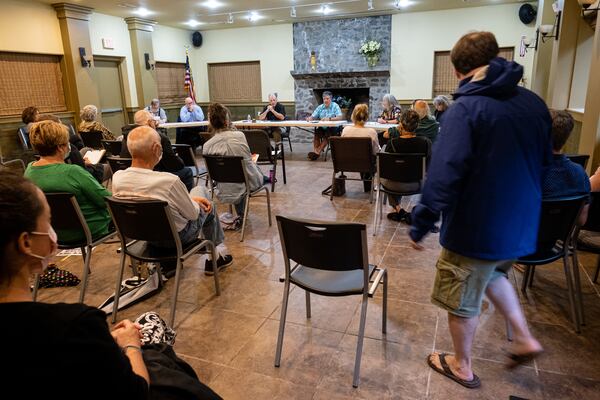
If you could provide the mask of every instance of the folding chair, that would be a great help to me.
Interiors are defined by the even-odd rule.
[[[102,144],[103,136],[102,132],[98,131],[90,131],[86,132],[78,132],[85,146],[94,149],[101,149],[103,148]]]
[[[582,166],[585,169],[587,165],[588,159],[589,161],[590,156],[586,154],[565,154],[566,157],[573,162],[578,164]]]
[[[196,181],[196,185],[198,185],[200,177],[208,176],[206,169],[199,167],[195,156],[191,146],[187,144],[173,144],[172,146],[174,153],[182,159],[186,167],[190,167],[193,171],[193,175]]]
[[[341,172],[341,175],[337,177],[338,179],[366,181],[371,182],[370,197],[370,203],[373,199],[373,189],[372,178],[349,178],[344,175],[344,172],[354,172],[364,174],[374,174],[376,170],[374,156],[372,152],[372,144],[370,138],[356,137],[330,137],[330,142],[332,154],[333,167],[332,182],[332,189],[330,195],[330,200],[333,200],[333,186],[335,183],[336,173]]]
[[[22,128],[18,128],[17,133],[18,138],[21,145],[24,151],[32,150],[32,148],[31,144],[29,140],[29,136],[24,127],[20,127]]]
[[[114,156],[119,157],[121,152],[122,146],[122,141],[118,140],[102,140],[101,142],[104,149],[106,150],[107,156]]]
[[[130,167],[131,167],[132,162],[132,158],[125,158],[113,156],[109,157],[106,158],[113,174],[118,171],[120,170],[124,170]]]
[[[257,164],[262,165],[273,165],[274,176],[276,177],[277,173],[277,164],[278,156],[282,155],[282,167],[284,184],[287,183],[286,177],[285,160],[284,150],[282,141],[275,143],[275,148],[271,147],[271,142],[267,133],[263,130],[245,130],[243,131],[250,149],[251,153],[259,155]],[[275,186],[275,179],[271,184],[271,192],[274,192]]]

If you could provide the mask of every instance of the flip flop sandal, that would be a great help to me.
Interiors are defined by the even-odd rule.
[[[439,356],[440,363],[442,367],[441,369],[434,364],[431,359],[432,353],[427,358],[427,362],[430,367],[435,371],[453,380],[463,386],[467,388],[472,389],[480,387],[481,383],[480,379],[477,375],[473,374],[473,379],[468,381],[464,380],[453,374],[450,368],[445,359],[447,355],[446,353],[441,353],[437,356]]]
[[[538,351],[521,354],[507,353],[507,355],[511,361],[506,366],[507,369],[511,370],[526,363],[531,361],[536,358],[543,353],[543,349],[542,351]]]

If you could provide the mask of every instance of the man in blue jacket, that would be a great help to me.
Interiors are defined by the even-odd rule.
[[[480,314],[484,293],[513,327],[515,336],[511,367],[517,366],[541,353],[542,347],[529,331],[515,291],[506,276],[516,258],[535,252],[541,204],[542,167],[551,161],[551,119],[545,103],[531,91],[518,86],[523,74],[523,66],[497,57],[499,51],[495,36],[489,32],[473,32],[463,36],[452,49],[451,60],[461,82],[454,96],[455,102],[445,113],[443,126],[434,148],[421,200],[412,212],[411,243],[416,250],[424,248],[419,244],[442,214],[440,241],[443,248],[437,263],[437,272],[431,298],[433,303],[448,311],[448,323],[455,351],[454,355],[434,353],[428,357],[428,364],[436,371],[469,388],[480,387],[480,381],[471,368],[471,349]]]

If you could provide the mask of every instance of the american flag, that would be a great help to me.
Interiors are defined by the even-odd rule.
[[[195,97],[194,86],[194,82],[193,80],[191,68],[189,62],[189,56],[186,50],[185,78],[184,79],[184,87],[187,91],[189,97],[193,99],[192,100],[196,101]]]

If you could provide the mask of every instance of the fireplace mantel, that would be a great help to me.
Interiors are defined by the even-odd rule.
[[[289,71],[294,79],[309,79],[314,78],[318,79],[327,78],[342,78],[365,77],[390,77],[390,69],[381,69],[379,70],[353,71],[337,72],[305,72]]]

